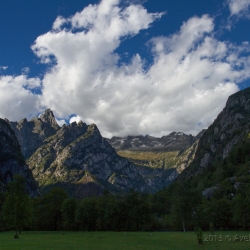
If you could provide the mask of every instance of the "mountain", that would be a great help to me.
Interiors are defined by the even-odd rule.
[[[14,132],[8,122],[0,118],[0,192],[4,192],[5,186],[8,182],[12,181],[14,175],[16,174],[20,175],[24,177],[26,181],[26,187],[28,192],[30,196],[34,196],[38,195],[37,185],[28,166],[26,165],[25,160],[22,154],[20,145],[19,144]]]
[[[217,199],[222,199],[232,201],[232,204],[238,204],[238,198],[247,199],[247,195],[250,191],[250,168],[249,170],[250,159],[250,88],[237,92],[237,93],[229,97],[225,107],[222,111],[210,126],[198,142],[196,154],[190,166],[187,168],[178,176],[177,181],[181,183],[188,182],[191,187],[201,193],[207,198],[215,197]]]
[[[45,192],[53,186],[59,186],[65,188],[70,195],[74,197],[80,197],[88,195],[97,195],[102,193],[106,189],[112,192],[125,192],[132,188],[138,191],[145,192],[154,192],[168,185],[176,176],[175,169],[155,169],[145,166],[137,166],[126,159],[118,155],[115,150],[101,134],[95,124],[87,125],[81,121],[78,123],[74,122],[69,125],[58,126],[51,110],[47,110],[40,117],[34,118],[30,121],[24,119],[19,122],[9,122],[15,132],[20,144],[27,163],[40,187],[41,192]]]
[[[173,171],[172,175],[173,179],[177,177],[185,168],[189,166],[193,159],[196,151],[197,142],[206,130],[202,130],[197,136],[190,135],[180,132],[173,132],[166,136],[159,138],[147,135],[145,136],[140,135],[136,136],[118,137],[112,137],[111,139],[107,139],[109,142],[116,150],[119,155],[126,158],[130,161],[139,166],[149,167],[155,169],[172,169]]]
[[[43,114],[38,118],[34,118],[30,121],[29,121],[25,118],[19,122],[9,122],[16,135],[21,146],[23,155],[24,155],[25,159],[29,158],[32,154],[35,151],[41,146],[44,144],[44,140],[50,136],[54,135],[60,128],[56,121],[52,111],[49,109],[47,109],[44,114]]]
[[[44,145],[37,150],[32,155],[27,162],[42,190],[54,185],[58,185],[69,191],[72,196],[79,197],[83,195],[100,194],[105,189],[113,191],[127,191],[131,188],[140,191],[149,191],[149,188],[144,181],[137,168],[127,160],[117,155],[115,151],[101,135],[97,127],[93,124],[88,126],[84,123],[80,122],[77,124],[75,121],[68,126],[64,125],[56,134],[48,138],[44,141]]]
[[[212,163],[217,162],[222,162],[230,153],[234,146],[238,145],[241,141],[246,139],[250,131],[250,88],[249,88],[230,96],[227,102],[225,107],[215,120],[209,127],[200,139],[197,151],[197,154],[191,166],[182,176],[183,177],[187,175],[196,175],[204,169],[209,167]]]
[[[117,151],[122,150],[130,150],[137,151],[135,150],[144,151],[178,151],[186,149],[192,145],[196,140],[196,137],[191,135],[187,135],[181,132],[173,132],[168,135],[160,138],[159,138],[147,135],[145,136],[140,135],[136,136],[118,137],[112,137],[111,139],[107,139],[109,142]]]
[[[156,138],[151,136],[129,136],[125,138],[114,137],[110,139],[103,138],[95,124],[87,125],[81,121],[78,123],[74,122],[69,125],[58,126],[52,111],[48,109],[39,117],[30,120],[24,119],[19,122],[9,122],[15,133],[21,146],[22,151],[27,163],[40,187],[41,192],[45,192],[53,186],[59,186],[64,188],[72,197],[80,197],[88,195],[97,195],[102,193],[106,189],[112,192],[126,192],[132,188],[138,191],[145,192],[155,192],[167,186],[192,162],[195,152],[198,136],[187,135],[180,132],[174,132],[168,135],[160,138]]]

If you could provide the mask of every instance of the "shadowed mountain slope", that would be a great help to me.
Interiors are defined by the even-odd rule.
[[[20,145],[19,144],[14,132],[11,128],[7,121],[0,119],[0,192],[4,191],[5,186],[8,182],[12,181],[14,174],[20,175],[24,177],[26,181],[26,187],[29,195],[34,196],[38,195],[37,185],[28,166],[26,165],[25,160],[22,154]]]

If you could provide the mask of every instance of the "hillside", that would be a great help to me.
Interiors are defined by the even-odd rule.
[[[214,166],[217,165],[225,164],[231,156],[232,157],[230,153],[236,150],[236,146],[245,145],[249,139],[250,125],[250,87],[233,95],[229,97],[225,107],[215,120],[209,127],[200,140],[198,145],[197,152],[196,156],[193,161],[189,168],[184,171],[179,178],[183,180],[184,179],[194,176],[196,176],[200,173],[209,172],[214,169]]]
[[[27,161],[28,164],[39,184],[42,190],[54,185],[58,185],[65,188],[69,193],[75,197],[79,197],[84,195],[101,194],[104,189],[115,191],[129,190],[131,188],[141,191],[149,191],[149,187],[147,186],[139,172],[133,164],[117,155],[114,149],[110,146],[106,140],[102,138],[97,127],[93,124],[88,126],[84,123],[80,122],[78,124],[73,123],[68,126],[64,126],[54,135],[48,138],[44,141],[45,145],[36,150]]]
[[[166,214],[174,220],[174,224],[170,219],[169,225],[185,231],[189,227],[194,227],[198,225],[204,230],[209,231],[227,229],[225,230],[233,229],[248,230],[250,223],[249,217],[250,201],[250,117],[250,87],[229,97],[225,107],[197,143],[197,148],[195,156],[193,160],[187,168],[177,177],[176,181],[172,182],[168,189],[163,190],[155,194],[155,198],[157,201],[157,206],[155,206],[155,211],[162,215]],[[170,209],[164,211],[167,204]]]
[[[106,139],[102,137],[96,125],[87,125],[81,121],[78,123],[74,122],[69,125],[65,125],[60,128],[57,124],[54,116],[52,110],[46,110],[41,116],[28,121],[24,119],[19,122],[9,122],[16,134],[20,144],[27,163],[40,187],[41,192],[45,192],[52,187],[57,186],[63,187],[72,197],[79,197],[93,195],[99,195],[106,189],[112,192],[126,192],[132,188],[141,192],[154,192],[168,186],[170,182],[178,176],[178,172],[172,166],[164,167],[164,164],[158,167],[152,166],[149,164],[134,164],[132,159],[128,160],[117,153],[114,148],[110,145]],[[178,152],[171,152],[164,162],[170,161],[176,162],[176,157]]]
[[[189,165],[193,158],[195,153],[197,141],[200,139],[205,130],[202,130],[197,136],[187,135],[181,132],[173,132],[166,136],[159,138],[147,135],[145,136],[140,135],[138,136],[116,137],[112,137],[111,139],[108,139],[109,143],[114,147],[119,155],[126,158],[130,161],[139,166],[146,166],[152,168],[177,169],[178,174]]]
[[[167,186],[178,177],[180,173],[190,165],[194,158],[196,153],[198,142],[202,135],[204,134],[205,130],[203,130],[195,136],[185,134],[181,132],[173,132],[166,136],[159,138],[147,135],[145,136],[140,136],[114,137],[108,140],[112,146],[117,150],[117,154],[127,159],[138,167],[141,168],[146,168],[150,169],[150,176],[158,175],[158,179],[153,178],[155,184],[158,183],[156,191]],[[164,177],[168,180],[164,185],[159,184],[163,181],[164,184]],[[170,175],[165,173],[171,173]]]
[[[5,190],[5,186],[8,182],[12,181],[14,174],[20,175],[24,177],[26,181],[26,188],[28,192],[31,196],[38,196],[37,185],[28,166],[26,165],[25,160],[22,154],[20,145],[19,144],[14,132],[6,121],[0,118],[0,192],[3,192]]]

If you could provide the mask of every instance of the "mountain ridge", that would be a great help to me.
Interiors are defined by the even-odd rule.
[[[131,188],[140,191],[150,191],[150,187],[145,181],[141,175],[139,169],[127,160],[117,155],[115,150],[109,144],[101,135],[95,124],[87,125],[82,122],[74,122],[69,125],[65,125],[59,128],[55,125],[54,118],[50,110],[46,110],[47,117],[43,115],[39,118],[34,118],[29,122],[22,120],[18,123],[10,122],[18,136],[22,145],[23,142],[24,153],[33,150],[30,154],[26,154],[27,163],[39,185],[42,190],[46,190],[46,187],[51,186],[58,185],[68,189],[70,194],[79,198],[82,194],[101,194],[104,189],[116,191],[121,190],[125,191]],[[28,138],[33,133],[32,137],[39,138],[34,147],[29,145],[29,140],[23,140],[24,135]]]
[[[22,151],[25,158],[25,159],[29,158],[34,151],[38,148],[43,145],[43,141],[48,137],[53,135],[60,127],[57,123],[54,116],[52,110],[48,109],[39,117],[33,118],[29,121],[25,118],[18,122],[11,122],[7,120],[6,121],[10,124],[16,135],[20,144],[21,144]]]
[[[163,155],[164,159],[157,159],[155,164],[137,164],[132,160],[116,152],[109,140],[101,136],[100,132],[95,124],[87,125],[81,121],[72,123],[61,127],[57,124],[52,111],[48,109],[39,117],[30,120],[24,119],[19,122],[9,122],[16,134],[20,144],[27,163],[40,187],[43,192],[54,186],[60,186],[68,190],[70,195],[80,198],[82,194],[101,194],[105,188],[113,192],[126,192],[132,188],[141,192],[154,192],[169,185],[172,180],[176,178],[183,168],[176,169],[176,162],[175,158],[180,152],[180,150],[185,151],[193,142],[195,137],[181,133],[172,133],[168,136],[163,137],[161,140],[168,144],[167,148],[176,150],[172,155],[170,161],[166,155]],[[151,147],[155,145],[155,138],[151,136],[147,136],[143,139],[149,140]],[[165,147],[159,147],[161,151]],[[131,136],[131,140],[136,139]]]
[[[198,154],[188,169],[187,169],[178,177],[182,180],[187,178],[193,176],[197,175],[205,169],[208,169],[213,163],[218,162],[218,164],[222,164],[223,160],[225,160],[233,149],[236,146],[242,142],[248,135],[250,131],[250,88],[243,90],[238,92],[230,96],[223,110],[219,114],[212,124],[208,128],[200,140],[197,150]]]
[[[158,151],[165,150],[171,151],[180,150],[184,150],[188,148],[190,146],[196,141],[196,137],[191,135],[186,135],[185,133],[181,132],[173,132],[168,135],[160,137],[156,137],[148,135],[126,136],[124,137],[114,136],[110,139],[106,138],[113,147],[117,150],[125,150],[123,149],[132,150],[143,150],[141,151],[152,150]]]

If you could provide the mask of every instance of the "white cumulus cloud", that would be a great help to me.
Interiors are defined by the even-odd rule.
[[[249,56],[242,57],[241,52],[249,50],[249,45],[236,46],[230,43],[216,40],[213,36],[214,25],[212,18],[206,15],[199,17],[193,17],[183,24],[178,32],[168,37],[155,37],[148,42],[154,61],[147,71],[144,70],[144,63],[139,54],[135,54],[129,63],[118,66],[119,56],[115,51],[119,46],[123,39],[136,35],[143,29],[149,28],[152,22],[161,17],[162,13],[150,13],[141,5],[131,5],[125,8],[120,8],[118,0],[104,0],[98,5],[90,5],[70,18],[57,17],[51,31],[37,38],[32,48],[41,61],[48,62],[53,58],[54,64],[43,80],[43,90],[40,102],[42,106],[51,108],[60,117],[65,117],[73,113],[85,118],[86,123],[96,123],[104,136],[136,134],[153,134],[159,136],[175,131],[183,131],[187,133],[197,133],[203,128],[208,126],[223,108],[229,95],[238,91],[238,83],[250,77],[249,72]],[[65,23],[72,28],[64,28]]]
[[[226,41],[219,41],[214,36],[214,26],[213,19],[207,15],[191,18],[185,22],[176,33],[166,37],[154,37],[144,46],[149,46],[153,60],[151,66],[145,67],[146,63],[139,54],[134,54],[128,63],[121,62],[120,55],[116,52],[123,40],[135,36],[142,30],[153,26],[153,22],[160,18],[164,13],[150,13],[140,4],[131,4],[121,8],[119,0],[103,0],[98,4],[88,6],[81,11],[70,17],[58,17],[52,26],[51,30],[37,38],[33,45],[32,49],[42,62],[48,64],[48,70],[42,80],[42,94],[38,96],[30,91],[41,84],[38,79],[29,79],[26,75],[19,76],[22,81],[16,84],[18,76],[0,80],[1,93],[5,101],[0,98],[0,103],[11,105],[15,104],[19,109],[5,107],[6,113],[1,113],[1,117],[6,117],[13,110],[12,118],[19,119],[35,111],[50,108],[55,112],[56,117],[61,117],[58,123],[62,124],[71,114],[75,114],[69,122],[82,120],[88,124],[96,123],[103,136],[142,134],[149,134],[157,136],[165,135],[173,131],[179,131],[195,134],[210,125],[224,106],[229,95],[239,90],[238,85],[243,81],[250,78],[250,58],[249,53],[250,47],[247,42],[237,46]]]
[[[250,0],[228,0],[229,9],[232,16],[235,15],[248,15],[249,13]]]
[[[31,90],[36,87],[40,86],[41,82],[38,78],[28,78],[24,75],[18,76],[0,76],[0,118],[7,118],[12,121],[18,121],[22,119],[28,115],[26,114],[32,115],[36,115],[38,111],[37,101],[38,101],[37,95],[33,94]]]
[[[75,123],[77,123],[83,119],[79,116],[74,116],[70,118],[69,123],[77,122]]]
[[[153,21],[161,16],[161,14],[150,14],[141,5],[131,5],[123,10],[117,5],[119,1],[109,1],[102,1],[100,5],[90,5],[82,11],[67,19],[60,17],[60,23],[57,19],[53,26],[57,28],[39,37],[32,48],[37,55],[44,61],[53,56],[56,62],[53,68],[45,76],[43,80],[43,94],[41,98],[42,105],[52,108],[60,117],[64,117],[71,113],[75,113],[84,118],[87,123],[96,123],[104,135],[152,134],[160,136],[174,131],[183,131],[187,133],[197,133],[203,128],[208,126],[222,109],[229,95],[238,90],[237,83],[249,77],[247,69],[249,62],[249,58],[240,58],[240,54],[248,45],[238,47],[226,42],[221,42],[212,37],[214,28],[213,19],[206,15],[199,17],[193,17],[183,24],[178,32],[168,37],[157,37],[150,40],[151,52],[154,57],[154,61],[148,71],[144,71],[144,63],[138,54],[134,55],[130,63],[118,66],[119,55],[114,52],[124,37],[138,34],[141,29],[147,29]],[[64,28],[65,23],[72,25],[70,31]],[[237,70],[237,64],[242,64],[242,70]]]
[[[66,122],[64,119],[60,119],[62,120],[56,118],[56,121],[59,126],[62,126],[67,123]]]

